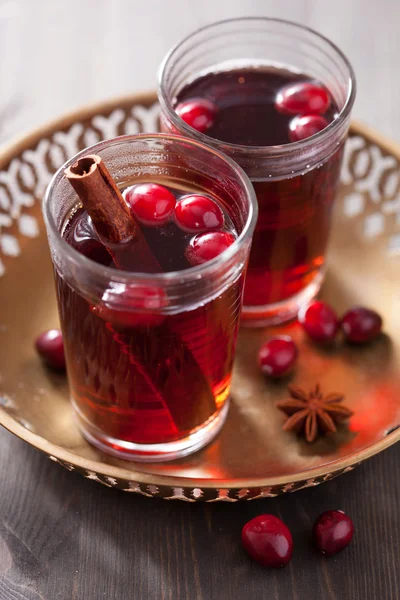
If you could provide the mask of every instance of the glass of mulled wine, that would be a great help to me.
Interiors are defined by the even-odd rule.
[[[302,306],[315,296],[323,281],[333,206],[338,183],[344,145],[355,95],[355,77],[348,60],[334,44],[314,31],[294,23],[269,18],[243,18],[220,22],[204,27],[186,38],[171,50],[162,63],[159,73],[158,93],[162,111],[161,122],[163,131],[174,132],[208,144],[233,158],[246,172],[254,185],[259,207],[259,215],[254,235],[244,294],[243,322],[250,326],[279,323],[294,317]]]
[[[68,161],[55,175],[47,190],[43,208],[54,267],[57,297],[66,355],[71,397],[79,427],[87,440],[103,450],[118,457],[142,461],[173,459],[191,453],[208,443],[219,431],[227,415],[232,366],[242,303],[244,276],[257,214],[257,204],[251,183],[241,168],[228,157],[195,141],[169,135],[153,134],[117,138],[99,143]],[[92,156],[106,165],[117,187],[121,203],[111,210],[107,197],[111,187],[86,189],[82,197],[92,195],[93,204],[82,203],[68,177],[85,178],[97,166]]]

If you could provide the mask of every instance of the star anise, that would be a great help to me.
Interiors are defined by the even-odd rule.
[[[307,442],[313,442],[320,432],[325,433],[336,431],[336,424],[340,421],[345,420],[354,413],[341,403],[345,397],[341,394],[337,393],[332,393],[325,396],[322,393],[319,384],[317,384],[309,393],[297,386],[289,386],[288,388],[291,398],[289,399],[277,402],[277,407],[288,415],[289,417],[283,426],[283,431],[295,431],[299,433],[303,431]]]

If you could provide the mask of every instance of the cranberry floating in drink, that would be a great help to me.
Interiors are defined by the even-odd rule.
[[[336,47],[319,34],[295,24],[273,19],[247,18],[220,22],[201,29],[184,40],[169,53],[160,70],[159,89],[163,130],[180,133],[223,151],[244,168],[254,185],[259,205],[259,217],[254,236],[245,286],[243,321],[250,325],[281,322],[295,316],[299,308],[314,297],[322,283],[333,207],[339,176],[344,144],[355,94],[355,79],[349,62]],[[185,115],[191,114],[195,107],[198,114],[203,114],[203,122]],[[201,113],[203,103],[210,103],[210,113]]]
[[[203,98],[192,98],[177,105],[176,110],[177,114],[190,126],[203,133],[210,129],[214,122],[217,110],[217,108],[214,104]]]
[[[222,228],[224,221],[224,217],[223,212],[217,203],[213,200],[207,197],[199,195],[190,195],[184,197],[176,204],[175,211],[176,220],[181,227],[189,231],[208,231]]]
[[[176,199],[173,193],[165,187],[160,185],[148,183],[133,186],[126,190],[125,198],[135,218],[140,222],[146,225],[152,226],[156,226],[167,223],[175,207]]]
[[[194,265],[205,263],[215,258],[225,250],[231,246],[235,240],[235,238],[232,232],[220,231],[215,232],[199,234],[192,239],[186,251],[186,256],[189,262]]]
[[[289,138],[291,142],[301,141],[310,137],[323,130],[328,125],[328,121],[324,117],[317,115],[302,115],[294,118],[289,125]]]
[[[313,114],[322,114],[327,112],[331,104],[331,98],[329,93],[323,85],[317,83],[301,81],[282,87],[276,95],[275,105],[278,111],[294,115]]]
[[[250,182],[238,166],[227,157],[203,145],[180,138],[155,134],[118,138],[101,143],[72,159],[55,175],[46,195],[44,211],[56,278],[56,286],[72,401],[80,428],[87,439],[102,449],[119,457],[153,461],[176,458],[194,451],[208,443],[220,429],[227,413],[232,368],[241,304],[244,272],[256,217],[256,201]]]

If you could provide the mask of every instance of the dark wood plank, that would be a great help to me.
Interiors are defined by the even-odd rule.
[[[287,600],[319,599],[336,600],[394,600],[400,597],[399,547],[400,543],[400,474],[399,447],[394,447],[350,473],[325,485],[273,499],[232,504],[193,505],[139,497],[103,487],[65,470],[2,429],[0,438],[0,600],[97,600],[106,599],[165,600],[229,600],[236,598]],[[262,512],[270,512],[284,519],[292,531],[295,543],[294,559],[286,569],[269,571],[250,561],[241,549],[240,530],[246,521]],[[351,547],[335,558],[327,559],[313,552],[309,537],[312,522],[319,513],[330,508],[342,508],[354,518],[356,529],[355,540]]]

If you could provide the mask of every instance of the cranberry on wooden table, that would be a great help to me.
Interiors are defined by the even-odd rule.
[[[277,95],[275,105],[280,112],[297,115],[308,114],[324,114],[328,109],[331,102],[330,96],[327,90],[321,85],[309,82],[298,82],[284,87]]]
[[[365,343],[373,340],[381,333],[382,327],[382,318],[377,312],[364,307],[359,306],[353,308],[346,312],[341,321],[341,327],[348,342],[355,343]]]
[[[292,369],[297,359],[298,354],[298,350],[296,345],[290,336],[284,335],[273,337],[261,346],[259,353],[258,358],[261,371],[265,374],[271,377],[281,377],[287,375]]]
[[[205,132],[213,125],[217,111],[217,107],[210,101],[202,98],[193,98],[195,99],[188,100],[177,105],[175,110],[178,116],[190,126],[201,133]]]
[[[54,369],[59,370],[64,370],[66,367],[62,334],[59,329],[51,329],[38,336],[35,342],[35,346],[38,353],[45,363]]]
[[[327,304],[321,301],[316,301],[300,310],[298,317],[299,321],[310,338],[319,343],[328,343],[333,341],[339,329],[339,320],[334,310]]]
[[[285,566],[291,560],[293,549],[293,542],[291,534],[287,526],[280,519],[273,515],[268,514],[264,514],[254,518],[244,525],[242,532],[242,543],[244,548],[251,558],[264,566],[277,568]]]
[[[193,265],[198,265],[213,259],[219,255],[235,242],[235,238],[233,233],[217,231],[215,232],[199,234],[192,239],[186,253],[188,260]]]
[[[194,194],[183,197],[176,205],[175,210],[175,218],[180,227],[188,231],[204,231],[222,228],[224,224],[224,216],[222,210],[215,201],[210,198],[200,195]]]
[[[173,212],[176,202],[175,196],[166,188],[158,184],[150,183],[138,184],[128,189],[125,194],[125,198],[130,208],[133,215],[142,223],[151,226],[157,226],[166,222]]]
[[[326,555],[333,555],[341,551],[349,545],[353,537],[354,531],[354,526],[352,520],[342,510],[331,510],[325,512],[319,516],[314,525],[313,530],[313,537],[314,543],[319,551]]]
[[[324,117],[317,115],[305,115],[296,117],[292,120],[289,126],[289,135],[290,141],[295,142],[311,137],[328,126],[328,121]]]

